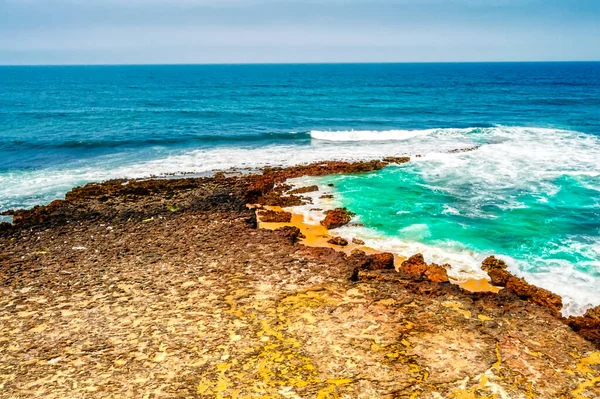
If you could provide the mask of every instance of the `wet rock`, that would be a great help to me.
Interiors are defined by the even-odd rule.
[[[472,146],[474,147],[470,147],[461,149],[455,149],[448,152],[450,153],[458,153],[469,152],[474,151],[480,148],[482,146]]]
[[[313,186],[302,187],[289,191],[289,194],[300,194],[318,191],[319,189],[317,185],[311,185]]]
[[[327,184],[328,187],[334,187],[334,184],[332,183]]]
[[[262,222],[271,223],[287,223],[291,222],[292,214],[289,212],[279,212],[271,210],[263,210],[259,211],[259,215]]]
[[[338,228],[345,225],[349,223],[351,219],[352,213],[346,210],[346,208],[335,208],[337,209],[327,211],[325,219],[319,222],[328,229],[333,229]]]
[[[359,245],[363,245],[366,243],[362,240],[357,238],[353,238],[352,241],[353,244]]]
[[[410,157],[387,157],[383,158],[383,161],[387,163],[400,164],[406,163],[410,161]]]
[[[318,197],[321,199],[332,199],[335,197],[331,194],[325,194]]]
[[[338,237],[332,237],[332,238],[328,240],[328,243],[335,245],[342,246],[346,246],[348,245],[348,241],[345,239],[341,237],[337,236]]]

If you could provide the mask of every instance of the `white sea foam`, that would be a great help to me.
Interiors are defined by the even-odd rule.
[[[376,131],[357,130],[339,131],[321,131],[315,130],[310,132],[311,138],[326,141],[345,141],[349,142],[356,141],[396,141],[407,140],[416,137],[427,135],[436,132],[436,129],[431,129],[429,130],[398,130]]]

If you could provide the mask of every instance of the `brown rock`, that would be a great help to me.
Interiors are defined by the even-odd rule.
[[[353,238],[352,241],[353,244],[359,245],[363,245],[366,243],[362,240],[357,238]]]
[[[257,202],[264,205],[274,206],[287,207],[303,205],[309,202],[306,198],[295,195],[288,195],[290,196],[282,195],[274,192],[270,192],[258,198]]]
[[[383,253],[379,253],[368,256],[371,260],[370,269],[374,270],[387,269],[394,269],[394,254],[385,252]]]
[[[509,279],[512,275],[507,270],[507,266],[505,262],[501,260],[497,259],[493,256],[490,256],[483,261],[482,266],[482,270],[487,271],[493,285],[504,287],[507,283]]]
[[[339,237],[332,237],[332,238],[328,240],[328,243],[335,245],[341,246],[345,246],[348,245],[348,241],[347,240],[343,238],[338,236]]]
[[[412,256],[401,264],[401,270],[409,274],[422,276],[427,270],[428,266],[425,262],[422,254],[419,253]]]
[[[367,269],[372,261],[370,257],[366,255],[364,251],[356,249],[351,252],[351,255],[347,259],[348,264],[357,269]]]
[[[331,194],[325,194],[318,197],[321,199],[332,199],[335,197]]]
[[[345,225],[349,223],[351,219],[352,213],[346,210],[346,208],[335,208],[337,209],[327,211],[325,219],[319,222],[328,229],[334,229]]]
[[[279,212],[271,210],[263,210],[258,213],[262,222],[271,223],[287,223],[291,222],[292,214],[289,212]]]
[[[285,226],[274,230],[281,236],[289,239],[290,243],[295,243],[298,239],[299,238],[303,238],[305,237],[301,232],[299,228],[294,226]]]
[[[390,253],[380,253],[371,255],[367,255],[364,251],[355,248],[347,259],[347,262],[354,268],[366,270],[373,270],[394,269],[394,255]]]
[[[289,194],[300,194],[318,191],[318,186],[316,185],[311,185],[313,186],[302,187],[289,191]]]
[[[408,157],[387,157],[383,158],[383,160],[384,162],[389,163],[399,164],[406,163],[410,161],[410,158]]]
[[[571,316],[567,320],[568,325],[575,331],[587,339],[599,345],[600,343],[600,306],[587,310],[584,316],[575,317]]]
[[[430,264],[424,274],[430,281],[441,283],[442,282],[448,282],[449,280],[447,273],[447,269],[445,267],[434,264]]]
[[[485,259],[482,265],[482,269],[488,272],[491,280],[492,284],[505,287],[508,290],[514,293],[522,299],[529,299],[536,303],[549,309],[555,316],[559,317],[562,306],[562,297],[542,288],[532,285],[527,282],[523,278],[519,278],[513,275],[507,270],[507,266],[505,262],[492,256]]]

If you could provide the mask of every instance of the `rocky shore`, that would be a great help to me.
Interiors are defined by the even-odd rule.
[[[408,159],[398,158],[359,163],[329,162],[289,168],[270,168],[256,175],[137,181],[118,180],[75,188],[63,200],[30,210],[12,211],[13,224],[0,224],[0,398],[92,398],[99,397],[237,398],[600,398],[600,309],[591,309],[584,317],[561,318],[561,298],[511,275],[501,261],[489,257],[482,265],[500,292],[471,293],[449,282],[443,265],[428,265],[417,253],[401,262],[391,254],[378,254],[352,249],[362,244],[336,240],[335,248],[306,246],[297,227],[283,226],[275,230],[258,229],[258,217],[284,224],[294,221],[291,214],[266,208],[299,205],[314,187],[294,191],[285,181],[296,176],[370,172]],[[338,211],[324,215],[323,230],[346,223],[351,216]],[[250,204],[262,206],[258,212]]]

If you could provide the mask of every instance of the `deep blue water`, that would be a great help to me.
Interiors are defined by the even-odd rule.
[[[159,158],[190,149],[220,146],[243,146],[254,147],[282,143],[311,146],[310,136],[289,134],[317,130],[370,130],[484,127],[497,125],[551,127],[596,134],[600,133],[600,63],[475,63],[467,64],[239,65],[207,66],[132,66],[0,67],[0,173],[61,167],[76,161],[89,160],[106,155],[123,154],[123,162]]]
[[[600,304],[600,62],[591,63],[518,63],[141,66],[0,67],[0,211],[46,203],[63,196],[71,187],[91,181],[184,172],[204,173],[216,169],[285,165],[328,159],[365,159],[393,155],[423,155],[407,165],[363,176],[335,177],[338,200],[355,211],[383,246],[395,243],[406,251],[420,250],[433,260],[447,260],[468,272],[487,254],[507,255],[515,272],[568,298],[569,312],[576,313],[592,304]],[[477,150],[458,154],[449,151],[476,146]]]

